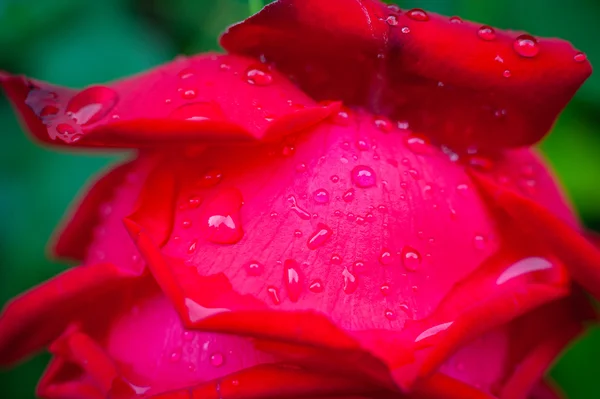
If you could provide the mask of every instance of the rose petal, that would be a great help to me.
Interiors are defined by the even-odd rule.
[[[597,298],[600,298],[600,251],[569,223],[556,216],[543,206],[527,198],[509,187],[502,186],[483,173],[472,171],[471,173],[479,188],[493,207],[503,210],[525,231],[545,242],[550,246],[555,254],[563,260],[573,278]]]
[[[62,333],[69,324],[84,320],[93,320],[99,329],[103,318],[103,314],[90,314],[87,310],[90,305],[96,302],[108,304],[112,301],[124,300],[127,296],[124,292],[139,280],[140,276],[123,271],[111,264],[97,264],[88,266],[72,268],[33,289],[8,303],[0,316],[0,354],[1,364],[13,363],[45,346]],[[115,292],[120,294],[115,297]]]
[[[237,56],[215,55],[202,55],[188,58],[181,57],[169,63],[140,75],[101,86],[92,86],[82,90],[67,89],[17,76],[3,75],[0,80],[12,102],[34,137],[46,143],[91,147],[146,147],[164,143],[218,141],[277,140],[286,135],[300,131],[322,120],[339,108],[339,104],[318,105],[294,86],[281,74],[254,60]]]
[[[303,90],[314,98],[342,100],[345,104],[365,107],[372,112],[408,122],[415,131],[426,133],[440,143],[466,147],[473,146],[493,148],[534,144],[547,133],[558,114],[591,72],[590,63],[575,57],[578,53],[569,43],[555,39],[536,39],[517,32],[497,30],[470,22],[454,23],[458,20],[418,10],[400,12],[374,0],[333,0],[325,2],[317,0],[278,0],[247,20],[230,28],[221,39],[222,46],[232,53],[262,57],[296,81]],[[530,52],[518,51],[520,42]]]
[[[430,145],[426,154],[405,143],[413,135],[363,115],[352,115],[341,125],[323,125],[308,134],[289,138],[283,148],[271,147],[211,149],[195,157],[180,161],[179,172],[162,177],[180,188],[174,207],[169,200],[160,202],[167,208],[149,214],[173,215],[173,230],[166,245],[153,238],[152,226],[132,215],[125,223],[152,272],[188,326],[206,330],[245,334],[343,352],[343,356],[367,354],[379,358],[360,369],[383,362],[394,376],[396,383],[406,388],[417,378],[430,373],[464,342],[535,307],[568,294],[569,280],[562,264],[544,247],[528,241],[512,230],[505,232],[500,222],[492,226],[480,200],[470,188],[463,168]],[[158,162],[155,168],[168,170],[173,161]],[[380,372],[379,381],[385,387],[391,377]],[[206,185],[206,175],[221,177]],[[328,201],[324,201],[322,191],[327,191]]]
[[[124,181],[133,168],[132,162],[128,162],[114,168],[94,182],[79,204],[76,205],[75,212],[68,216],[67,221],[58,233],[56,241],[53,246],[53,251],[54,255],[60,258],[74,259],[81,262],[85,259],[87,251],[94,238],[94,228],[100,224],[109,208],[102,209],[103,206],[107,207],[109,202],[111,202],[117,189]]]

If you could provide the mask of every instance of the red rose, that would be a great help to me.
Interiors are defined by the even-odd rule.
[[[55,244],[55,255],[82,263],[9,303],[0,319],[0,358],[7,365],[47,346],[55,356],[37,388],[43,398],[160,398],[164,399],[329,398],[553,398],[555,394],[541,381],[544,371],[563,347],[582,331],[585,322],[597,318],[580,287],[600,296],[600,253],[581,236],[579,223],[546,167],[530,146],[540,140],[592,69],[583,55],[566,42],[509,32],[415,10],[404,11],[370,0],[280,0],[225,33],[221,42],[228,54],[209,54],[179,59],[139,76],[82,90],[65,89],[22,77],[2,75],[2,83],[29,130],[42,142],[65,147],[137,149],[132,159],[100,178],[70,217]]]

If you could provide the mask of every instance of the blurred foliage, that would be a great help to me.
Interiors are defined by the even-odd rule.
[[[65,85],[79,86],[106,81],[143,70],[169,60],[178,55],[218,49],[217,37],[224,28],[256,11],[263,0],[110,0],[96,1],[74,0],[0,0],[0,68]],[[90,176],[116,159],[102,154],[75,155],[51,151],[34,145],[22,132],[5,98],[0,97],[0,123],[4,140],[0,150],[0,289],[0,303],[63,270],[65,265],[50,262],[45,256],[48,238],[64,212]],[[563,37],[587,53],[593,64],[600,65],[600,5],[596,0],[508,0],[496,1],[466,0],[408,0],[396,2],[403,8],[417,7],[505,28],[528,31],[537,35]],[[600,161],[597,154],[600,148],[600,101],[600,74],[596,74],[585,85],[561,117],[552,134],[542,145],[586,224],[600,231]],[[597,363],[600,358],[600,330],[594,330],[584,339],[574,345],[557,364],[551,373],[571,399],[587,399],[600,396],[597,378]],[[34,386],[49,357],[43,353],[22,366],[0,374],[0,396],[11,399],[32,398]]]

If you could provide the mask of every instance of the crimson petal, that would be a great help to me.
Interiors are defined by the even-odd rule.
[[[557,116],[591,72],[590,64],[567,42],[555,39],[540,39],[514,32],[497,30],[474,23],[452,19],[419,10],[402,11],[374,0],[278,0],[247,20],[230,28],[221,39],[222,46],[232,53],[262,57],[296,81],[302,89],[316,99],[343,100],[345,104],[366,107],[372,112],[408,122],[413,130],[426,133],[442,144],[498,148],[527,145],[537,142],[547,133]]]
[[[100,315],[86,313],[86,308],[93,303],[105,301],[114,298],[115,292],[122,292],[140,277],[131,273],[127,273],[111,264],[97,264],[88,266],[77,267],[66,271],[15,299],[6,306],[0,316],[0,363],[6,365],[15,362],[45,346],[62,333],[69,324],[86,319],[101,319]]]
[[[202,55],[188,58],[181,57],[169,63],[142,74],[102,86],[96,85],[80,90],[68,89],[18,76],[0,75],[0,82],[30,131],[38,139],[47,143],[91,147],[146,147],[162,143],[218,141],[278,140],[285,135],[300,131],[324,119],[339,108],[339,104],[319,105],[295,87],[283,75],[256,61],[245,57],[220,55]]]

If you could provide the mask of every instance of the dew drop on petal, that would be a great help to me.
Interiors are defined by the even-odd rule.
[[[396,320],[397,316],[396,315],[392,310],[388,309],[384,312],[386,318],[391,321]]]
[[[67,105],[66,109],[66,113],[74,119],[76,123],[85,126],[97,122],[106,116],[116,105],[119,98],[117,93],[112,89],[102,86],[92,86],[81,91],[72,98]]]
[[[477,33],[478,37],[483,40],[488,41],[492,41],[496,39],[496,33],[495,31],[492,27],[485,25],[481,27],[480,27]]]
[[[322,189],[317,189],[313,194],[313,198],[315,202],[321,204],[325,204],[329,202],[329,193],[327,190],[320,188]]]
[[[332,254],[332,255],[330,259],[330,264],[335,265],[341,265],[342,263],[342,259],[340,255],[336,254]]]
[[[539,45],[537,41],[533,36],[526,34],[517,37],[513,44],[513,48],[518,55],[529,58],[537,56],[540,50]]]
[[[487,244],[487,239],[482,235],[475,235],[473,239],[473,244],[476,250],[483,250],[486,248]]]
[[[428,155],[432,153],[433,149],[428,138],[422,135],[416,134],[410,134],[406,139],[406,145],[409,150],[414,153],[418,155]]]
[[[289,259],[284,262],[284,275],[283,279],[288,295],[289,299],[293,302],[297,302],[299,298],[302,291],[303,285],[303,276],[299,268],[298,262],[294,260]]]
[[[393,263],[394,258],[392,253],[389,250],[385,249],[381,252],[381,253],[379,257],[379,262],[383,265],[389,265],[392,263]]]
[[[409,18],[413,20],[422,22],[430,20],[428,15],[424,10],[417,8],[410,10],[406,12],[406,14]]]
[[[185,104],[175,109],[170,113],[169,118],[174,119],[198,122],[210,120],[215,121],[221,121],[226,119],[220,106],[213,102],[194,102],[192,103]]]
[[[318,279],[312,280],[309,286],[309,290],[314,293],[320,293],[324,291],[324,286],[322,280]]]
[[[314,250],[325,244],[333,234],[333,232],[330,227],[322,223],[318,223],[317,228],[311,235],[307,241],[307,245],[309,249]]]
[[[287,199],[290,204],[290,209],[298,215],[301,219],[306,220],[310,220],[311,216],[309,212],[302,208],[298,205],[296,197],[294,195],[290,195]]]
[[[587,56],[586,54],[582,52],[578,52],[574,57],[574,61],[580,63],[584,62],[587,60]]]
[[[205,236],[208,241],[218,244],[235,244],[243,237],[244,233],[241,224],[240,212],[243,202],[241,193],[236,188],[228,188],[218,193],[206,207],[203,211],[202,220]]]
[[[384,296],[388,296],[389,294],[390,288],[388,284],[383,284],[380,288],[381,294]]]
[[[267,287],[267,292],[271,300],[275,305],[279,305],[281,301],[280,300],[279,291],[276,287],[270,286]]]
[[[343,291],[347,294],[351,294],[355,292],[358,286],[358,278],[347,269],[342,270],[343,282]]]
[[[253,85],[260,86],[267,86],[271,84],[273,80],[273,77],[271,73],[265,69],[264,65],[256,65],[249,68],[246,72],[247,82]]]
[[[249,276],[258,276],[262,274],[264,270],[264,265],[256,261],[250,261],[244,265],[244,268]]]
[[[402,28],[401,31],[403,34],[407,34],[411,32],[409,27],[406,26]]]
[[[353,188],[349,188],[342,196],[343,200],[346,202],[351,202],[355,197],[355,191]]]
[[[402,263],[406,270],[414,272],[419,269],[422,259],[420,253],[415,249],[409,246],[405,246],[401,253],[401,257]]]
[[[394,15],[389,15],[386,19],[386,23],[391,26],[397,26],[398,24],[398,18]]]
[[[222,366],[224,363],[224,355],[219,352],[214,352],[210,357],[210,361],[213,366],[218,367]]]
[[[351,174],[351,178],[354,183],[357,187],[366,188],[374,186],[376,183],[376,176],[374,171],[371,167],[363,165],[358,165],[352,169]]]
[[[449,21],[452,23],[459,24],[463,23],[463,21],[460,17],[456,16],[454,16],[449,19]]]

